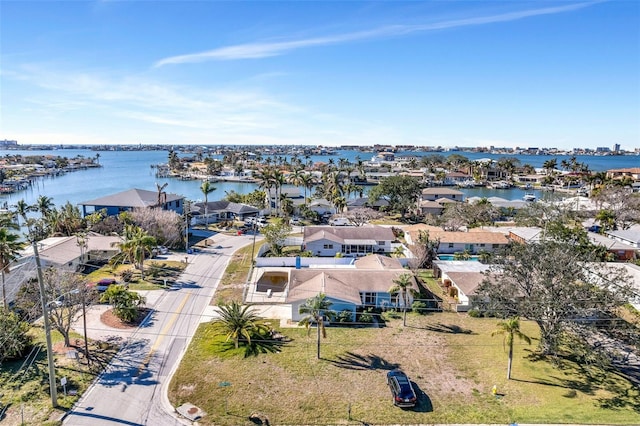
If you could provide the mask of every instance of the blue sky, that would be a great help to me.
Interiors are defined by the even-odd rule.
[[[0,1],[0,139],[16,139],[20,143],[268,144],[329,145],[413,144],[434,146],[589,147],[620,145],[626,149],[640,148],[640,4],[637,0],[594,2],[449,1],[373,2],[345,1],[246,2],[238,1]]]

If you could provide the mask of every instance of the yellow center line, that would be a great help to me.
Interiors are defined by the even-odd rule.
[[[164,339],[164,337],[169,330],[173,325],[183,309],[191,295],[191,293],[185,294],[185,296],[176,311],[172,315],[161,331],[158,337],[151,348],[149,352],[145,357],[138,369],[136,376],[139,375],[144,368],[147,367],[153,355]]]

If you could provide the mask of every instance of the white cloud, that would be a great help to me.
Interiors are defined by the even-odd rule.
[[[580,9],[594,4],[594,2],[587,2],[560,6],[535,9],[487,16],[445,21],[421,25],[400,25],[386,26],[371,30],[321,37],[287,41],[264,43],[250,43],[224,47],[202,52],[167,57],[156,62],[153,67],[159,67],[172,64],[194,63],[212,60],[223,60],[256,59],[281,55],[294,50],[310,47],[323,46],[365,40],[397,36],[418,32],[424,32],[470,26],[513,21],[530,17],[568,12]]]

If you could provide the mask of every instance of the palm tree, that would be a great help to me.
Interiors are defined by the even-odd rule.
[[[233,300],[231,303],[218,305],[218,311],[220,315],[219,319],[213,320],[213,324],[221,324],[228,340],[232,339],[237,350],[239,346],[240,338],[246,339],[247,343],[251,345],[251,338],[257,335],[271,331],[271,327],[266,323],[264,319],[258,316],[250,306],[243,306]]]
[[[314,176],[311,174],[303,174],[301,178],[302,185],[304,188],[304,196],[305,204],[307,201],[307,190],[309,190],[309,194],[316,182]]]
[[[52,198],[44,195],[40,195],[36,202],[36,210],[40,212],[43,218],[46,218],[49,214],[54,206]]]
[[[5,274],[10,272],[9,267],[12,261],[16,259],[18,255],[18,252],[22,245],[19,241],[19,235],[9,232],[8,228],[4,227],[0,227],[0,272],[2,280],[2,300],[4,309],[8,308],[6,295],[5,280]]]
[[[317,359],[320,359],[320,347],[321,337],[326,339],[326,330],[324,324],[324,316],[331,320],[335,317],[336,313],[330,309],[332,302],[328,299],[324,293],[320,293],[315,296],[306,300],[299,308],[299,313],[306,315],[299,321],[299,325],[303,325],[307,328],[308,336],[310,333],[310,327],[312,323],[316,323],[317,329]]]
[[[277,202],[276,210],[277,214],[281,216],[282,212],[281,204],[279,199],[282,192],[282,187],[286,182],[284,174],[278,169],[274,169],[272,172],[272,178],[276,193],[276,204]]]
[[[270,167],[266,167],[257,172],[255,176],[259,183],[259,188],[264,190],[266,194],[266,204],[271,212],[271,194],[270,189],[274,186],[272,170]]]
[[[393,279],[394,284],[389,288],[388,292],[391,294],[396,294],[401,293],[402,298],[403,302],[403,326],[406,326],[407,306],[408,305],[409,293],[413,288],[413,279],[411,275],[407,273],[404,273],[394,280]]]
[[[156,245],[156,239],[148,234],[142,228],[132,225],[126,225],[124,231],[124,236],[125,240],[123,242],[115,243],[120,249],[121,255],[113,258],[113,262],[128,261],[131,263],[141,271],[141,279],[144,280],[144,260],[146,255],[150,254],[152,250]]]
[[[20,216],[26,224],[27,220],[27,213],[33,211],[35,207],[28,204],[24,201],[26,200],[22,199],[18,201],[17,202],[15,206],[16,208],[16,214]]]
[[[509,347],[507,379],[510,379],[512,366],[514,336],[524,341],[528,344],[531,344],[531,339],[520,331],[519,316],[498,322],[498,328],[492,332],[491,336],[498,334],[504,334],[503,346],[507,345]]]
[[[206,180],[201,183],[200,189],[204,196],[205,212],[206,227],[208,228],[208,195],[217,189],[217,188],[211,185],[210,181]]]

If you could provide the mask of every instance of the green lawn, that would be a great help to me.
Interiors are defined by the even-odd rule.
[[[279,330],[292,340],[274,351],[243,357],[243,350],[227,350],[228,346],[209,323],[201,326],[170,386],[170,399],[175,406],[189,401],[209,413],[200,424],[234,425],[256,411],[266,414],[272,424],[338,424],[348,422],[350,408],[352,421],[380,424],[453,423],[563,423],[640,424],[640,394],[624,379],[594,367],[586,369],[564,359],[560,367],[534,357],[535,343],[530,347],[517,342],[511,381],[506,380],[507,355],[503,350],[501,336],[491,337],[497,319],[475,318],[453,313],[438,313],[425,316],[409,315],[407,327],[402,327],[402,320],[393,320],[381,328],[328,328],[328,338],[322,342],[322,359],[317,361],[315,332],[308,338],[303,328],[287,328]],[[393,367],[403,368],[415,383],[420,394],[420,403],[415,410],[403,410],[393,407],[384,374]],[[535,338],[538,332],[535,323],[523,322],[522,331]],[[494,397],[491,392],[492,385],[497,386],[500,397]],[[219,386],[223,382],[230,382],[230,387]],[[230,414],[225,414],[225,398]]]

